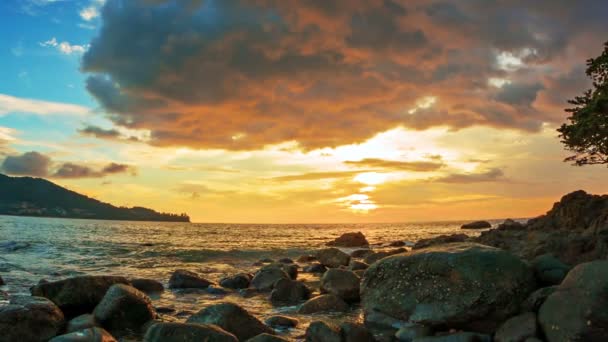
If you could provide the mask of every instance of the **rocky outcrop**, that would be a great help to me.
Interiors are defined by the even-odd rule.
[[[335,268],[341,266],[347,266],[350,260],[350,256],[337,248],[325,248],[327,249],[322,249],[317,252],[316,256],[319,262],[323,265],[330,268]]]
[[[42,283],[32,287],[31,292],[33,296],[45,297],[49,299],[57,305],[68,318],[92,312],[95,307],[101,300],[104,296],[107,290],[114,284],[129,284],[128,280],[124,277],[112,276],[80,276],[54,282]]]
[[[102,300],[94,310],[93,315],[96,321],[113,335],[119,337],[134,332],[139,332],[146,323],[156,318],[156,313],[149,298],[142,292],[130,286],[122,284],[116,284],[109,289]]]
[[[263,333],[273,334],[273,330],[260,321],[241,307],[233,303],[226,302],[206,307],[188,319],[186,323],[195,323],[214,324],[236,336],[239,341],[244,341]]]
[[[329,293],[341,298],[347,302],[355,302],[359,300],[360,284],[360,278],[351,271],[339,269],[330,269],[322,276],[321,280],[320,289],[322,293]]]
[[[338,297],[334,295],[330,294],[326,294],[315,297],[309,300],[302,305],[298,311],[298,313],[303,314],[311,314],[323,312],[344,312],[348,311],[349,307],[345,301]]]
[[[525,225],[502,225],[495,229],[484,232],[475,240],[480,243],[497,247],[504,249],[524,258],[531,260],[538,256],[549,253],[565,264],[576,265],[580,263],[608,257],[608,195],[590,195],[582,191],[576,191],[565,196],[547,213],[537,218],[529,220]]]
[[[500,323],[518,311],[519,305],[536,287],[533,271],[526,264],[516,257],[499,249],[471,243],[453,243],[419,250],[386,258],[371,266],[365,273],[361,287],[362,304],[366,315],[379,312],[399,320],[435,327],[445,327],[484,332],[493,332]]]
[[[562,341],[604,341],[608,335],[608,316],[605,311],[608,306],[607,290],[608,286],[608,261],[603,260],[580,264],[570,271],[563,281],[552,294],[547,297],[539,311],[538,320],[546,337],[549,342]]]
[[[110,333],[103,329],[98,327],[93,327],[73,332],[63,335],[58,336],[50,340],[49,342],[118,342]]]
[[[493,226],[487,221],[476,221],[465,224],[464,224],[460,227],[463,229],[483,229],[490,228]]]
[[[204,279],[197,274],[193,272],[186,270],[175,270],[169,280],[169,288],[176,289],[194,288],[205,289],[209,287],[212,283],[208,280]]]
[[[334,240],[327,243],[327,246],[344,247],[360,247],[369,246],[369,243],[365,237],[361,232],[351,233],[347,233],[343,234],[339,237]]]
[[[198,324],[170,323],[156,323],[149,327],[144,337],[144,342],[175,342],[198,341],[229,342],[238,342],[237,338],[232,334],[215,325],[196,323]]]
[[[12,342],[16,341],[25,342],[45,342],[58,334],[64,326],[64,316],[60,309],[52,302],[46,298],[25,296],[13,296],[10,300],[8,304],[0,304],[0,342]]]
[[[287,279],[280,279],[274,284],[273,289],[270,295],[270,300],[273,306],[287,306],[299,304],[301,302],[310,298],[311,290],[303,283],[295,280]]]

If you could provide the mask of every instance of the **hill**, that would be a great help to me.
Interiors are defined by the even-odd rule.
[[[118,207],[97,200],[64,188],[44,179],[27,177],[10,177],[0,173],[0,215],[36,216],[45,217],[79,218],[86,219],[119,220],[148,221],[189,222],[189,217],[185,214],[178,214],[160,213],[150,209],[141,207]]]

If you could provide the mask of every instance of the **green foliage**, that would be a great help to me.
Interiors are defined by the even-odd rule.
[[[578,96],[568,102],[575,107],[565,109],[571,114],[568,118],[569,122],[562,125],[558,130],[562,142],[567,150],[572,151],[573,155],[564,160],[570,161],[579,166],[595,164],[608,164],[608,42],[605,42],[603,52],[600,56],[588,60],[586,74],[593,80],[593,89],[586,90],[582,96]]]

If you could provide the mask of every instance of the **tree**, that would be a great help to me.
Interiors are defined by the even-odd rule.
[[[562,142],[567,150],[572,151],[573,155],[566,158],[565,161],[569,161],[578,166],[597,164],[608,164],[608,42],[605,42],[603,53],[598,57],[587,60],[586,74],[593,80],[593,88],[584,92],[582,96],[578,96],[568,102],[575,107],[565,109],[570,115],[567,123],[563,124],[558,130]]]

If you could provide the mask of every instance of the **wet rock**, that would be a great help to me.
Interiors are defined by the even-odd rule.
[[[305,263],[315,261],[318,259],[313,255],[303,255],[297,258],[297,260],[298,263]]]
[[[571,268],[567,265],[566,265],[552,255],[550,254],[545,254],[535,258],[532,262],[532,266],[534,270],[536,277],[540,284],[548,286],[551,285],[559,285],[565,277]]]
[[[472,332],[458,332],[456,333],[443,335],[423,337],[413,340],[416,342],[492,342],[491,336],[483,334]]]
[[[286,339],[281,337],[265,333],[256,336],[246,341],[249,342],[283,342],[290,341]]]
[[[164,291],[164,289],[163,285],[159,282],[151,279],[137,278],[138,279],[133,279],[130,281],[132,286],[137,289],[145,293],[159,293]]]
[[[237,338],[232,334],[215,325],[207,324],[169,323],[156,323],[149,327],[144,337],[144,342],[191,342],[202,341],[225,342],[238,342]]]
[[[303,271],[307,273],[324,273],[327,271],[327,267],[319,263],[314,263],[304,268]]]
[[[68,318],[75,317],[82,314],[90,313],[101,300],[110,287],[115,284],[129,284],[128,280],[124,277],[112,276],[79,276],[59,281],[35,285],[31,290],[32,295],[47,298],[54,302]]]
[[[278,260],[278,263],[287,264],[292,264],[295,262],[292,259],[288,258],[282,258]]]
[[[258,271],[253,278],[250,285],[259,291],[268,291],[272,290],[274,285],[278,280],[283,279],[291,279],[289,275],[284,271],[280,268],[276,267],[271,267],[267,268],[263,268]]]
[[[327,322],[321,321],[313,321],[306,330],[305,341],[310,342],[342,342],[341,332],[339,327],[333,324]]]
[[[227,288],[234,289],[244,289],[249,287],[252,278],[251,275],[244,273],[240,273],[235,275],[223,278],[219,281],[220,286]]]
[[[269,326],[273,328],[292,328],[297,326],[299,322],[297,319],[286,316],[278,315],[274,315],[276,316],[272,316],[265,320],[265,323]]]
[[[440,235],[432,238],[424,239],[419,240],[412,248],[414,249],[420,249],[429,247],[435,245],[439,245],[449,243],[460,242],[464,242],[469,240],[469,236],[465,234],[460,233],[458,234],[444,235]]]
[[[470,223],[464,224],[460,227],[463,229],[480,229],[491,228],[492,226],[489,222],[485,221],[475,221]]]
[[[536,285],[532,270],[518,258],[502,250],[472,243],[453,243],[415,251],[409,254],[396,255],[383,259],[371,266],[366,272],[361,285],[362,304],[366,315],[375,312],[379,312],[397,319],[434,327],[446,327],[485,332],[493,332],[497,325],[518,311],[520,303],[533,291]]]
[[[331,268],[335,268],[341,266],[347,266],[350,260],[350,256],[347,254],[336,248],[328,248],[317,251],[316,256],[320,263],[325,266]]]
[[[359,300],[360,284],[361,279],[351,271],[339,269],[330,269],[321,277],[321,282],[320,289],[322,293],[329,293],[341,298],[347,302],[355,302]]]
[[[409,324],[399,328],[399,330],[394,334],[398,341],[403,342],[411,342],[419,338],[424,337],[431,336],[433,333],[432,329],[426,326],[415,324]]]
[[[98,327],[93,327],[73,332],[63,335],[52,338],[49,342],[118,342],[110,333],[103,329]]]
[[[369,246],[369,243],[361,232],[352,232],[343,234],[339,237],[332,241],[327,243],[328,246],[343,247],[356,247]]]
[[[274,285],[269,298],[273,306],[287,306],[299,304],[302,301],[309,299],[311,292],[309,288],[301,282],[289,279],[279,279]]]
[[[150,298],[140,291],[130,286],[122,284],[116,284],[109,289],[100,303],[98,304],[93,313],[96,321],[113,335],[119,337],[134,332],[139,332],[146,323],[156,318],[156,313],[152,305]]]
[[[60,309],[52,302],[46,298],[25,296],[13,296],[8,304],[0,304],[0,342],[40,342],[47,341],[58,334],[64,326],[64,316]]]
[[[541,288],[535,291],[527,297],[525,301],[520,305],[520,311],[523,312],[538,312],[538,311],[548,296],[552,294],[557,288],[557,286],[551,286],[547,287]]]
[[[369,266],[369,265],[363,262],[355,260],[351,260],[348,266],[348,270],[353,271],[360,270],[364,270],[368,268]]]
[[[92,314],[83,314],[72,319],[67,323],[66,330],[69,333],[78,331],[99,326],[99,323],[97,322]]]
[[[370,331],[363,325],[358,323],[348,322],[344,322],[340,324],[340,330],[342,338],[342,342],[373,342],[375,341],[374,337]]]
[[[309,300],[302,305],[298,311],[301,314],[311,314],[321,312],[344,312],[348,311],[349,307],[347,303],[341,298],[331,294],[326,294],[315,297]]]
[[[273,330],[265,325],[255,317],[239,306],[233,303],[226,302],[224,303],[216,304],[203,309],[188,319],[186,323],[195,323],[214,324],[236,336],[238,340],[243,341],[263,333],[273,334]]]
[[[364,258],[369,255],[373,253],[373,251],[369,249],[359,249],[350,253],[350,256],[353,258]]]
[[[170,278],[169,283],[169,288],[176,289],[193,288],[197,288],[204,289],[213,284],[209,280],[204,279],[197,274],[193,272],[185,270],[180,269],[173,272]]]
[[[608,333],[608,316],[605,311],[608,306],[607,290],[608,286],[608,261],[602,260],[580,264],[570,271],[564,280],[550,296],[545,301],[539,310],[538,319],[541,327],[546,337],[549,342],[560,341],[604,341]]]
[[[494,339],[495,342],[523,342],[528,338],[532,338],[537,336],[537,323],[536,314],[532,312],[528,312],[511,318],[502,324],[496,332]]]

